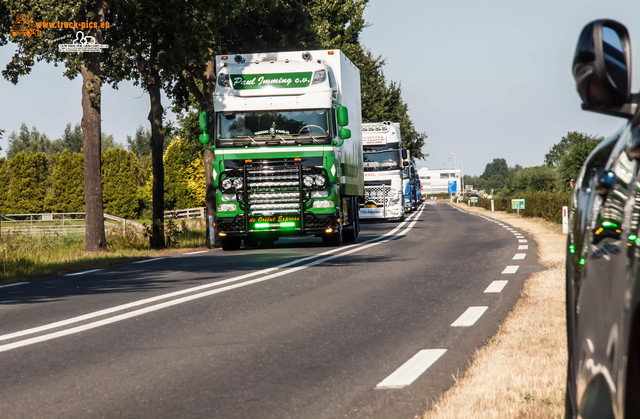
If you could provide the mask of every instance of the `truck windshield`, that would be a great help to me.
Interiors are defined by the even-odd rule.
[[[254,112],[220,112],[216,114],[216,120],[219,146],[224,147],[255,145],[300,144],[328,144],[331,136],[329,120],[330,113],[328,109],[309,110],[272,111]]]
[[[397,169],[399,168],[398,155],[398,150],[390,150],[388,151],[366,152],[363,155],[363,159],[364,167],[365,171]]]

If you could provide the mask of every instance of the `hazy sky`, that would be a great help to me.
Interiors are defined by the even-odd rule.
[[[519,165],[527,167],[543,164],[545,153],[569,131],[608,136],[624,123],[623,119],[582,111],[571,73],[571,64],[578,35],[585,24],[597,18],[612,18],[624,23],[630,31],[634,72],[632,91],[638,91],[640,74],[640,0],[538,0],[534,1],[500,0],[475,1],[371,0],[364,16],[371,26],[362,33],[362,43],[375,54],[386,58],[384,70],[387,80],[401,82],[403,95],[417,129],[429,135],[423,151],[431,156],[418,164],[434,169],[453,167],[455,157],[466,174],[479,175],[493,158],[505,158],[509,166]],[[62,69],[41,62],[15,86],[0,77],[0,128],[7,130],[0,144],[0,156],[6,154],[8,133],[18,130],[22,122],[45,133],[52,139],[59,137],[68,122],[79,123],[81,118],[80,79],[70,81],[62,76]],[[148,128],[149,98],[141,89],[124,82],[117,91],[106,87],[103,92],[103,131],[113,135],[120,144],[141,125]],[[13,53],[12,46],[0,47],[0,68],[4,68]]]

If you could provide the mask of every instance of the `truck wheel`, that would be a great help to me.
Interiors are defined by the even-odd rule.
[[[241,238],[239,237],[231,237],[227,236],[225,237],[221,237],[221,245],[222,249],[226,251],[239,249],[241,242]]]
[[[323,245],[328,246],[338,246],[342,245],[343,241],[343,231],[342,226],[341,224],[339,228],[336,232],[329,234],[322,235]]]

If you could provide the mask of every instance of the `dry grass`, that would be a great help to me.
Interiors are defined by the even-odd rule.
[[[423,415],[422,419],[441,418],[561,418],[564,414],[564,394],[566,371],[565,300],[564,279],[565,236],[561,232],[561,227],[538,219],[525,218],[501,212],[492,212],[479,208],[470,208],[463,204],[460,208],[499,220],[529,233],[538,244],[538,262],[548,269],[535,274],[526,280],[521,298],[497,333],[487,345],[477,351],[467,372]]]

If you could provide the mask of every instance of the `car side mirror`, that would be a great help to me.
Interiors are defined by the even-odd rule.
[[[624,25],[616,21],[608,19],[594,21],[585,26],[578,40],[573,62],[573,74],[576,81],[576,88],[583,102],[583,109],[627,118],[631,118],[636,112],[638,108],[638,96],[630,94],[631,78],[631,66],[630,41],[627,29]]]

